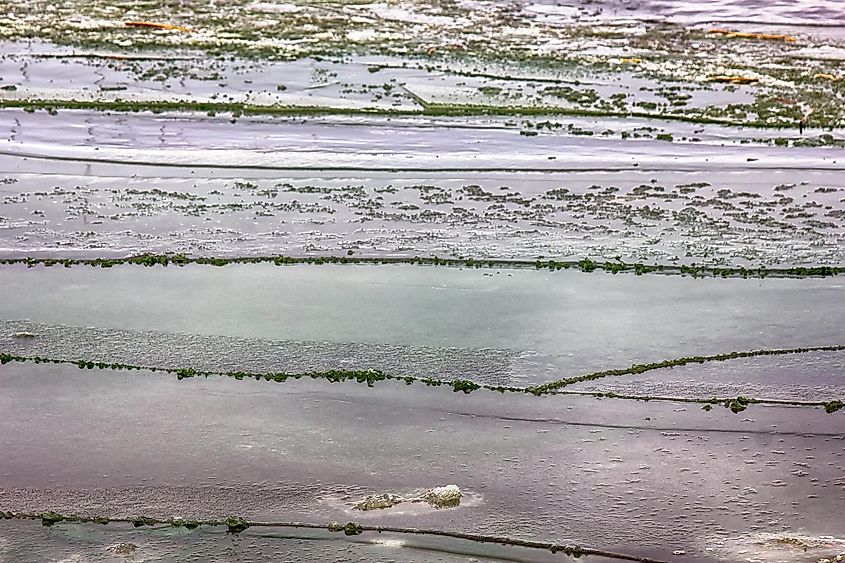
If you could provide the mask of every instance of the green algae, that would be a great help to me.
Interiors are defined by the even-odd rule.
[[[424,110],[406,110],[369,107],[352,108],[310,105],[253,105],[244,103],[230,102],[168,101],[100,100],[32,99],[0,99],[0,108],[15,108],[29,111],[44,110],[54,115],[57,110],[82,110],[127,113],[150,112],[158,115],[167,112],[184,112],[208,114],[228,113],[236,117],[243,115],[302,116],[338,115],[342,116],[381,115],[390,117],[424,115]]]
[[[227,533],[231,534],[236,535],[240,533],[249,528],[250,524],[244,519],[239,517],[231,516],[224,521],[227,527]]]
[[[469,380],[455,380],[450,383],[452,387],[454,392],[462,391],[463,393],[468,394],[482,387],[478,384]],[[405,379],[407,383],[407,378],[405,378]]]
[[[46,527],[50,527],[57,523],[62,521],[66,519],[64,516],[52,511],[41,513],[41,517],[40,515],[42,525]]]
[[[840,400],[833,400],[824,404],[825,411],[829,414],[833,413],[845,407],[845,403]]]
[[[756,404],[772,406],[788,406],[793,407],[824,408],[828,415],[836,411],[828,411],[826,406],[832,403],[836,404],[839,401],[808,401],[785,399],[768,399],[754,398],[742,396],[723,398],[714,397],[708,398],[682,397],[676,396],[638,395],[623,394],[612,392],[575,391],[562,391],[557,394],[576,396],[629,400],[647,402],[653,401],[694,404],[701,404],[703,411],[710,412],[714,406],[722,405],[733,413],[737,414],[747,409],[749,405]],[[652,420],[649,416],[644,420]]]
[[[694,364],[702,364],[708,362],[725,361],[737,359],[764,356],[772,356],[822,351],[840,351],[845,350],[845,344],[835,346],[829,346],[802,348],[758,350],[735,352],[705,356],[682,357],[664,361],[645,364],[634,364],[628,368],[607,370],[566,378],[527,388],[526,391],[537,395],[553,393],[565,387],[575,384],[614,376],[637,375],[650,371]]]
[[[726,400],[724,404],[725,407],[730,409],[734,414],[744,411],[751,403],[755,402],[754,400],[743,396],[739,396],[734,399]]]
[[[686,357],[647,364],[635,364],[628,368],[601,371],[562,379],[535,386],[525,387],[483,384],[464,379],[443,380],[432,377],[418,377],[389,374],[376,369],[360,370],[332,370],[297,373],[261,373],[237,371],[220,372],[187,368],[153,367],[115,363],[15,355],[7,353],[0,353],[0,366],[12,362],[31,362],[37,364],[54,364],[75,365],[81,369],[135,370],[173,374],[180,380],[196,377],[223,376],[238,380],[251,379],[282,383],[291,378],[298,380],[304,377],[325,380],[331,383],[353,381],[373,388],[377,382],[390,381],[402,382],[408,385],[418,382],[428,387],[450,386],[453,391],[468,394],[480,389],[502,393],[524,393],[536,396],[559,395],[573,395],[628,400],[703,403],[704,409],[709,411],[713,405],[722,404],[737,414],[752,404],[785,405],[812,407],[822,407],[829,414],[839,411],[845,405],[838,399],[827,401],[800,401],[750,398],[746,397],[699,399],[695,398],[631,395],[606,392],[569,391],[563,388],[573,384],[607,377],[640,374],[650,371],[695,363],[702,363],[760,356],[769,356],[824,351],[845,351],[845,345],[802,348],[746,351],[707,356]]]
[[[188,256],[184,254],[168,254],[164,255],[143,254],[121,258],[63,259],[26,257],[18,258],[0,258],[0,265],[24,264],[28,267],[42,266],[49,267],[60,265],[65,267],[84,266],[107,268],[124,265],[157,266],[184,266],[192,264],[223,267],[232,264],[250,264],[271,263],[278,266],[306,264],[311,265],[345,264],[350,265],[378,265],[399,264],[478,268],[530,268],[553,271],[574,268],[586,273],[602,271],[614,274],[631,273],[638,275],[656,273],[694,277],[749,278],[785,277],[796,278],[837,276],[845,271],[845,267],[824,265],[814,266],[799,266],[783,268],[711,267],[692,265],[666,265],[660,264],[626,263],[619,260],[601,262],[586,258],[578,260],[526,260],[425,257],[370,257],[353,255],[305,257],[278,256],[220,257]]]
[[[343,526],[343,531],[344,535],[349,536],[361,535],[364,529],[361,525],[353,522],[350,522]]]
[[[35,98],[25,99],[0,98],[0,108],[16,108],[31,112],[42,109],[55,116],[58,110],[80,110],[127,113],[150,112],[158,115],[167,112],[185,112],[209,115],[230,114],[235,118],[244,115],[289,116],[367,116],[397,117],[410,116],[439,117],[483,117],[488,116],[511,117],[544,117],[561,116],[572,117],[657,119],[676,122],[765,129],[796,128],[794,120],[771,121],[753,105],[744,106],[732,105],[726,108],[710,107],[679,113],[648,111],[601,109],[547,105],[509,105],[427,102],[416,96],[419,108],[405,109],[377,106],[344,107],[327,105],[253,104],[237,102],[216,102],[183,100],[169,101],[42,99]],[[671,134],[659,134],[657,139],[671,141]],[[526,131],[522,134],[536,135],[535,131]],[[825,126],[827,122],[820,122],[815,126]],[[759,115],[756,119],[746,116]],[[581,134],[593,134],[587,130]]]
[[[659,560],[600,549],[574,545],[562,545],[554,542],[531,540],[448,530],[424,529],[393,526],[382,526],[362,524],[354,522],[341,523],[337,522],[328,523],[252,521],[234,515],[224,519],[186,520],[179,517],[169,518],[160,518],[145,516],[130,518],[110,518],[103,516],[89,516],[74,514],[65,514],[49,511],[44,513],[0,512],[0,519],[17,520],[41,520],[46,527],[61,522],[78,525],[95,523],[134,524],[140,521],[149,526],[168,526],[192,530],[200,526],[215,527],[226,526],[228,532],[236,535],[250,528],[282,528],[324,530],[335,533],[342,533],[346,536],[359,536],[366,532],[381,533],[391,533],[424,536],[435,536],[477,542],[545,550],[577,557],[593,555],[606,558],[645,563],[665,563]]]
[[[321,2],[299,4],[271,27],[266,26],[267,11],[231,2],[189,6],[175,15],[171,5],[156,0],[143,6],[146,17],[171,21],[202,32],[128,29],[103,3],[81,0],[57,5],[39,0],[22,13],[15,3],[6,3],[10,19],[0,32],[6,40],[28,41],[39,40],[125,52],[128,58],[152,49],[187,50],[204,58],[231,59],[233,54],[252,60],[290,60],[303,59],[348,61],[355,54],[369,59],[360,64],[362,73],[375,73],[384,69],[408,68],[495,80],[561,84],[547,94],[600,108],[625,108],[615,93],[602,100],[597,92],[581,88],[584,77],[602,77],[602,82],[647,80],[658,85],[649,89],[662,99],[653,117],[729,119],[750,117],[764,126],[786,126],[801,102],[816,109],[807,123],[842,123],[842,80],[819,81],[816,74],[840,74],[840,64],[800,52],[817,41],[830,44],[825,37],[802,37],[800,42],[771,44],[757,41],[736,41],[677,25],[654,22],[619,21],[615,15],[597,26],[576,18],[566,22],[544,21],[515,10],[506,14],[493,5],[466,10],[453,3],[438,3],[435,9],[440,18],[474,22],[458,26],[432,22],[424,34],[412,20],[380,17],[379,6],[346,2],[342,6]],[[752,104],[731,104],[727,107],[688,108],[692,90],[720,93],[748,92],[761,100]],[[714,86],[707,78],[723,72],[753,75],[753,87]],[[413,15],[430,16],[431,4],[410,2],[401,7]],[[476,29],[487,28],[484,41],[478,38]],[[562,43],[559,48],[547,49],[549,42]],[[531,31],[531,39],[513,30]],[[394,60],[371,60],[384,54]],[[89,18],[97,25],[78,25]],[[799,103],[784,103],[781,99],[795,100]],[[630,51],[635,57],[620,56]]]
[[[160,523],[157,519],[146,517],[140,516],[142,517],[136,517],[131,520],[131,522],[135,528],[146,526],[154,526]]]

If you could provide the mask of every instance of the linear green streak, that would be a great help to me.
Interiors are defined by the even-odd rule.
[[[64,109],[69,110],[81,110],[131,112],[149,111],[155,113],[170,111],[232,113],[236,115],[245,114],[268,115],[291,115],[295,116],[312,115],[371,115],[402,116],[423,115],[423,110],[405,110],[374,108],[349,108],[322,106],[294,105],[256,105],[233,102],[165,101],[99,100],[0,99],[0,108],[17,108],[32,111],[39,109],[50,110]]]
[[[365,383],[372,388],[376,382],[390,380],[401,381],[409,385],[415,382],[421,382],[428,386],[451,386],[455,392],[460,391],[469,393],[480,388],[502,392],[523,392],[524,388],[478,384],[469,380],[457,379],[449,381],[426,377],[391,375],[378,370],[331,370],[296,373],[274,372],[261,373],[237,371],[229,371],[225,372],[184,368],[142,366],[117,362],[98,362],[86,360],[73,360],[31,356],[19,356],[0,352],[0,366],[12,362],[32,362],[38,364],[71,364],[83,369],[106,369],[115,370],[161,372],[176,375],[179,380],[195,377],[221,376],[230,377],[238,380],[249,379],[284,382],[290,379],[310,378],[315,379],[324,379],[332,383],[348,381],[354,381],[358,383]]]
[[[449,386],[456,392],[470,393],[481,388],[502,393],[527,393],[537,396],[552,395],[580,395],[631,400],[677,402],[690,402],[708,404],[722,404],[737,414],[751,404],[787,405],[805,407],[823,407],[828,414],[835,412],[845,407],[845,403],[838,399],[826,401],[806,401],[775,399],[758,399],[741,396],[724,398],[694,398],[628,395],[609,392],[595,392],[561,391],[564,387],[577,383],[609,377],[644,373],[649,371],[696,363],[733,360],[732,359],[826,351],[845,351],[845,345],[803,348],[747,351],[707,356],[686,357],[647,364],[634,364],[629,368],[601,371],[554,381],[536,386],[524,387],[484,384],[465,379],[443,380],[430,377],[418,377],[387,374],[379,370],[333,370],[298,373],[272,372],[261,373],[237,371],[226,372],[185,368],[141,366],[115,362],[101,362],[15,355],[7,353],[0,353],[0,366],[12,362],[27,362],[77,365],[80,369],[138,370],[175,374],[179,380],[195,377],[223,376],[241,380],[245,378],[249,379],[284,382],[291,378],[325,379],[331,383],[353,381],[372,387],[379,381],[400,381],[410,385],[415,382],[421,382],[430,387]]]
[[[576,396],[588,396],[593,397],[642,401],[646,402],[653,401],[691,403],[704,404],[704,410],[711,410],[713,405],[722,405],[736,414],[744,410],[751,404],[760,404],[802,407],[824,407],[827,414],[831,414],[845,407],[845,403],[840,400],[820,401],[805,401],[785,399],[758,399],[741,396],[733,398],[720,398],[716,397],[706,398],[681,397],[673,396],[649,396],[626,394],[611,392],[569,391],[558,391],[554,394]]]
[[[828,352],[845,350],[845,345],[826,346],[785,349],[756,350],[739,352],[734,352],[705,356],[684,357],[645,364],[635,364],[628,368],[599,371],[588,374],[566,378],[550,382],[534,387],[529,387],[528,390],[536,394],[547,394],[573,384],[600,379],[605,377],[642,374],[649,371],[693,364],[702,364],[706,362],[722,361],[763,356],[773,356],[821,351]]]
[[[300,522],[285,522],[249,521],[241,517],[231,516],[225,519],[191,520],[176,518],[165,519],[143,516],[131,518],[112,518],[100,516],[67,515],[51,511],[35,513],[0,512],[0,519],[39,520],[48,527],[60,522],[106,524],[115,523],[132,524],[136,527],[151,526],[169,526],[179,528],[195,529],[200,526],[226,526],[229,533],[238,534],[251,527],[264,527],[310,529],[326,530],[332,532],[342,532],[348,536],[355,536],[367,532],[436,536],[485,543],[546,550],[574,557],[585,555],[591,555],[627,561],[638,561],[644,563],[664,563],[659,560],[598,549],[571,545],[564,545],[556,543],[450,531],[389,526],[372,526],[349,522],[345,524],[334,522],[323,524]]]
[[[0,99],[0,108],[16,108],[31,111],[42,109],[51,111],[60,109],[129,112],[150,111],[154,113],[169,111],[231,113],[235,114],[308,116],[313,115],[342,115],[346,116],[373,115],[389,117],[409,116],[452,117],[500,116],[505,117],[550,116],[627,118],[655,119],[679,122],[765,129],[795,129],[798,125],[790,123],[771,124],[763,120],[739,121],[724,118],[635,111],[618,111],[596,110],[555,106],[505,106],[474,104],[447,104],[427,102],[412,93],[412,95],[422,107],[418,109],[401,110],[393,108],[367,107],[354,108],[298,105],[257,105],[233,102],[103,100],[25,99]]]
[[[82,265],[106,268],[122,265],[163,266],[183,266],[191,264],[221,266],[240,264],[272,263],[278,266],[305,264],[317,265],[334,264],[398,264],[444,266],[474,268],[531,268],[554,271],[564,269],[574,269],[589,273],[599,270],[611,273],[633,273],[637,275],[657,273],[697,277],[747,278],[786,277],[794,278],[835,276],[845,272],[845,268],[834,266],[819,266],[783,268],[709,267],[690,265],[652,265],[614,261],[599,262],[586,258],[577,261],[478,259],[469,258],[409,257],[326,256],[314,257],[266,256],[238,257],[194,257],[181,254],[163,255],[144,254],[119,258],[66,259],[23,257],[19,258],[0,258],[0,265],[24,264],[30,267],[41,265],[48,267],[59,265],[67,267]]]

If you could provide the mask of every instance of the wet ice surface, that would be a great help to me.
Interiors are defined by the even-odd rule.
[[[3,418],[2,509],[37,511],[49,509],[90,514],[213,517],[228,513],[261,520],[357,521],[559,540],[673,559],[671,552],[684,549],[690,557],[735,556],[730,544],[755,533],[845,536],[841,520],[832,517],[845,500],[842,477],[845,461],[845,424],[840,413],[828,415],[822,410],[754,406],[737,416],[721,406],[709,412],[688,405],[623,402],[582,397],[537,397],[480,392],[467,396],[439,388],[387,383],[374,389],[304,380],[282,384],[222,378],[184,380],[156,374],[81,370],[73,366],[6,364],[0,373]],[[452,482],[477,501],[453,509],[353,511],[352,505],[377,491],[410,494]]]
[[[107,527],[72,525],[61,523],[45,529],[37,522],[5,522],[0,535],[0,561],[23,563],[41,562],[46,559],[63,563],[99,561],[111,563],[157,561],[214,562],[233,561],[251,562],[274,561],[375,562],[407,561],[412,563],[476,561],[485,562],[505,561],[524,562],[569,561],[564,555],[523,548],[492,547],[476,543],[383,533],[368,533],[352,538],[325,531],[282,528],[252,528],[235,537],[225,534],[222,529],[201,528],[192,532],[168,528],[133,529],[125,525],[111,525]],[[115,547],[129,543],[135,547],[130,556],[114,554]],[[600,557],[578,559],[590,563],[603,563],[614,561]]]
[[[265,2],[147,3],[121,10],[89,0],[0,2],[0,240],[0,257],[113,257],[146,252],[217,256],[294,255],[594,259],[728,266],[843,265],[843,115],[841,7],[829,1],[474,2],[409,1],[397,4]],[[464,531],[584,544],[672,561],[687,558],[810,563],[845,551],[845,424],[842,411],[753,405],[739,414],[684,403],[474,392],[382,381],[373,388],[306,379],[278,383],[213,377],[179,381],[172,375],[14,362],[0,367],[0,509],[94,514],[362,522]],[[842,284],[837,278],[741,280],[406,266],[278,268],[264,265],[216,268],[0,268],[0,352],[214,370],[292,371],[371,368],[397,373],[520,385],[669,358],[747,350],[843,344]],[[548,554],[400,536],[346,538],[325,533],[251,529],[235,539],[218,530],[174,531],[2,521],[0,560],[109,560],[108,546],[127,540],[140,546],[132,560],[484,560],[490,556],[535,562]],[[843,396],[843,353],[817,352],[693,365],[577,384],[571,390],[686,397],[738,396],[826,401]],[[444,510],[408,503],[364,513],[351,508],[371,494],[415,496],[450,483],[462,488],[462,505]],[[192,28],[167,32],[126,26],[125,19],[160,21]],[[164,114],[90,110],[120,100]],[[708,32],[711,27],[776,34],[767,38]],[[322,113],[290,115],[291,105]]]
[[[107,361],[127,361],[146,366],[188,362],[198,367],[253,368],[261,370],[360,367],[421,373],[440,368],[447,377],[466,369],[466,376],[493,383],[532,384],[584,373],[682,357],[766,348],[788,348],[842,344],[845,309],[830,304],[839,302],[843,290],[838,279],[696,279],[680,276],[588,274],[574,271],[484,270],[401,265],[385,266],[279,266],[260,264],[224,266],[73,268],[8,266],[0,268],[0,284],[11,298],[0,303],[0,319],[29,322],[36,325],[3,322],[4,336],[19,331],[44,332],[42,339],[2,339],[13,351],[54,353],[74,361],[82,351]],[[280,352],[292,352],[293,358],[279,357]]]

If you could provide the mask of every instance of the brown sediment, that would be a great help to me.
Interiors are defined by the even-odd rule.
[[[741,32],[734,31],[715,28],[717,29],[709,29],[706,33],[722,35],[729,38],[755,39],[781,41],[786,42],[795,42],[796,38],[787,35]]]
[[[737,84],[749,84],[754,83],[760,80],[757,78],[749,77],[737,75],[716,75],[708,77],[708,81],[715,82],[719,82]]]
[[[127,21],[123,23],[127,27],[136,27],[178,31],[183,32],[190,32],[192,29],[185,27],[176,25],[152,22],[140,21]]]

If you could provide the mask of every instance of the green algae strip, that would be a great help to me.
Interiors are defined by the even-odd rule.
[[[609,398],[644,401],[658,401],[702,404],[702,410],[710,411],[714,405],[721,405],[729,409],[735,414],[744,411],[749,405],[758,404],[804,407],[823,407],[826,413],[831,414],[845,407],[845,403],[841,400],[819,401],[804,401],[784,399],[758,399],[741,396],[734,398],[698,398],[667,396],[648,396],[624,394],[612,392],[570,391],[562,391],[555,394],[582,396],[590,396],[598,398]]]
[[[774,356],[822,351],[823,352],[833,352],[845,350],[845,345],[823,346],[802,348],[758,350],[734,352],[705,356],[684,357],[645,364],[635,364],[628,368],[600,371],[553,381],[534,387],[527,388],[538,395],[556,392],[560,389],[573,384],[590,381],[607,377],[640,374],[654,370],[709,362],[722,361],[763,356]]]
[[[407,116],[442,117],[520,117],[543,116],[608,118],[632,118],[655,119],[675,122],[769,129],[795,129],[799,126],[793,122],[782,122],[772,123],[762,119],[742,120],[704,114],[659,113],[639,111],[618,111],[545,105],[506,106],[477,104],[439,103],[427,102],[414,95],[420,109],[404,109],[377,107],[345,107],[310,105],[264,105],[235,102],[173,101],[39,99],[0,99],[0,109],[22,109],[29,112],[44,110],[52,114],[60,110],[77,110],[132,113],[148,111],[153,113],[176,112],[207,113],[229,113],[236,117],[244,115],[293,116],[322,116],[326,115],[402,117]]]
[[[31,520],[39,520],[46,528],[61,522],[77,524],[94,524],[107,525],[111,523],[131,524],[137,528],[145,526],[167,526],[192,530],[200,526],[218,527],[227,526],[227,532],[236,535],[250,528],[264,527],[325,530],[350,536],[357,536],[366,532],[432,536],[508,546],[547,550],[554,554],[560,553],[571,557],[590,556],[597,556],[626,561],[638,561],[644,563],[665,563],[660,560],[599,549],[544,541],[537,541],[462,532],[390,526],[373,526],[350,522],[344,524],[336,522],[321,524],[301,522],[286,522],[252,521],[236,516],[230,516],[224,519],[211,519],[205,520],[176,518],[164,519],[145,516],[112,518],[100,516],[86,516],[71,514],[62,514],[52,511],[37,513],[0,512],[0,519]]]
[[[840,411],[845,405],[842,400],[808,401],[777,399],[761,399],[742,396],[723,398],[694,398],[632,395],[609,392],[588,392],[564,390],[568,385],[608,377],[639,374],[654,370],[699,363],[763,356],[783,355],[813,352],[832,352],[845,350],[845,345],[835,345],[804,348],[761,350],[728,353],[708,356],[685,357],[647,364],[635,364],[628,368],[601,371],[562,379],[535,386],[525,387],[484,384],[465,379],[444,380],[431,377],[419,377],[388,374],[379,370],[333,370],[298,373],[271,372],[261,373],[237,371],[214,371],[185,368],[140,366],[128,364],[16,355],[0,352],[0,366],[12,362],[30,362],[38,364],[71,364],[83,369],[133,370],[166,373],[176,375],[178,380],[196,377],[220,376],[233,378],[237,380],[249,379],[282,382],[292,379],[310,378],[327,380],[332,383],[350,381],[366,383],[369,388],[381,381],[400,381],[408,385],[418,382],[430,387],[450,386],[454,392],[468,393],[481,389],[503,393],[527,393],[535,396],[556,395],[574,395],[627,400],[702,403],[704,410],[710,410],[713,405],[722,405],[736,414],[753,404],[822,408],[829,414]]]
[[[154,113],[174,112],[219,113],[230,113],[236,116],[245,114],[260,115],[288,115],[292,116],[313,115],[379,115],[389,117],[409,116],[452,117],[499,116],[556,116],[625,118],[630,117],[654,118],[695,123],[768,128],[785,128],[783,124],[772,125],[759,120],[746,122],[715,118],[639,112],[618,112],[549,106],[504,106],[460,104],[421,103],[421,109],[404,110],[369,107],[354,108],[323,106],[291,105],[256,105],[232,102],[160,101],[106,100],[22,99],[0,99],[0,108],[21,109],[28,111],[43,110],[53,113],[59,110],[77,110],[110,111],[127,113],[148,111]]]
[[[67,110],[84,110],[127,113],[148,111],[154,113],[174,112],[219,113],[229,113],[236,117],[243,115],[269,115],[286,116],[335,115],[344,116],[367,115],[382,115],[390,117],[427,115],[424,109],[387,109],[375,107],[360,107],[356,108],[312,105],[258,105],[236,102],[174,101],[98,100],[32,99],[0,99],[0,108],[19,109],[32,112],[40,109],[52,113],[60,109]]]
[[[530,268],[553,271],[573,269],[588,273],[598,270],[611,273],[633,273],[637,275],[653,273],[699,277],[746,278],[794,278],[835,276],[845,272],[845,267],[822,265],[815,266],[780,268],[748,268],[739,266],[721,268],[690,265],[651,265],[640,263],[626,263],[620,260],[608,261],[595,261],[589,258],[578,260],[526,260],[420,257],[395,257],[341,256],[298,257],[284,256],[216,257],[197,257],[180,254],[164,255],[143,254],[128,257],[112,258],[73,259],[21,257],[17,258],[0,258],[0,265],[24,264],[28,267],[41,266],[89,266],[105,268],[124,265],[159,266],[183,266],[192,264],[218,266],[225,266],[233,264],[248,264],[271,263],[278,266],[289,265],[363,264],[382,265],[397,264],[443,266],[469,268]]]

